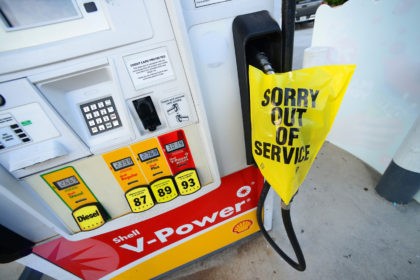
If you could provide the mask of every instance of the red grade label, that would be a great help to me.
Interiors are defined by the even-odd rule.
[[[174,175],[186,169],[191,169],[195,168],[194,160],[192,156],[183,130],[179,130],[166,134],[162,135],[158,137],[159,142],[163,150],[169,164],[172,174]]]
[[[197,191],[202,187],[196,170],[193,158],[191,154],[185,134],[183,130],[178,130],[158,137],[158,139],[171,170],[179,192],[182,195],[188,195]]]

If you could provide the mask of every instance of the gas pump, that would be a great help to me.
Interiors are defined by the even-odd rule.
[[[18,1],[2,1],[2,26],[0,40],[10,42],[0,47],[0,133],[0,154],[2,225],[35,244],[31,254],[22,261],[43,269],[48,274],[60,267],[59,273],[70,272],[69,278],[97,279],[102,278],[154,277],[248,236],[260,230],[256,216],[258,200],[264,184],[262,175],[252,163],[250,121],[243,126],[244,115],[249,112],[241,101],[244,80],[248,88],[248,59],[257,62],[255,54],[262,50],[277,73],[290,70],[292,56],[283,53],[290,48],[293,31],[285,27],[282,32],[273,18],[279,18],[280,1],[224,0],[167,1],[163,0],[102,1],[66,0],[51,5],[43,1],[36,13],[28,12]],[[290,3],[283,1],[283,21],[293,22]],[[62,15],[54,20],[46,16],[53,13]],[[238,54],[246,60],[238,62]]]
[[[2,1],[0,39],[4,43],[0,48],[0,96],[0,150],[2,206],[11,203],[17,208],[2,219],[3,225],[36,243],[57,234],[71,240],[80,240],[120,228],[174,209],[215,189],[220,185],[220,178],[201,97],[187,56],[182,51],[183,46],[175,37],[173,30],[177,28],[169,20],[164,1],[79,1],[41,2],[31,12],[19,1]],[[38,238],[34,238],[30,227],[25,226],[28,222],[46,226],[47,232]]]

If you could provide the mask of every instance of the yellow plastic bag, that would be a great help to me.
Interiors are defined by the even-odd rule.
[[[286,204],[288,204],[304,180],[331,127],[355,68],[355,65],[335,65],[333,66],[321,66],[293,71],[287,73],[267,75],[253,66],[249,67],[252,140],[252,151],[254,159],[264,177]]]

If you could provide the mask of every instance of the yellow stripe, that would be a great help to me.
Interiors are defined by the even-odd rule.
[[[123,272],[112,279],[150,279],[203,256],[228,245],[258,231],[259,229],[256,219],[255,211],[250,211],[242,216],[238,217],[211,230],[195,237],[169,250],[141,263]],[[238,224],[247,220],[252,220],[252,225],[248,228],[249,223]],[[239,233],[233,232],[235,225]]]

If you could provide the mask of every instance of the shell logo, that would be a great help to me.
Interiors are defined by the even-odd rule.
[[[234,226],[232,230],[234,232],[238,234],[248,230],[252,226],[253,222],[253,221],[249,220],[245,220],[241,221]]]

